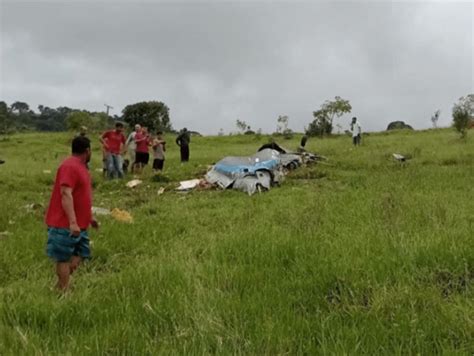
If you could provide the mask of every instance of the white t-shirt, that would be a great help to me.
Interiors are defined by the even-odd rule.
[[[359,121],[357,121],[353,124],[351,124],[352,137],[357,137],[360,133],[361,135],[361,127]]]
[[[131,149],[135,150],[136,148],[136,144],[135,139],[136,131],[134,131],[130,133],[127,139],[126,143],[129,149]]]

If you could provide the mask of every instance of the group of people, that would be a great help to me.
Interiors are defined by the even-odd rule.
[[[149,132],[147,127],[143,127],[139,124],[136,124],[133,131],[126,138],[124,134],[125,129],[123,123],[117,122],[114,129],[106,131],[100,136],[100,140],[103,150],[103,167],[104,173],[110,178],[122,178],[131,163],[130,169],[132,173],[140,174],[149,163],[150,159],[150,150],[152,151],[153,159],[152,169],[156,172],[161,172],[164,168],[166,145],[163,132],[159,130],[152,134]],[[185,162],[189,161],[189,155],[190,133],[185,127],[176,138],[176,143],[180,146],[181,156],[181,162]],[[127,154],[129,158],[124,158]]]
[[[56,174],[54,186],[45,220],[48,230],[47,253],[56,263],[56,273],[58,278],[57,287],[64,292],[68,287],[71,274],[75,271],[83,260],[90,257],[90,245],[88,233],[88,227],[98,228],[99,226],[92,216],[92,196],[91,179],[88,170],[88,165],[92,154],[90,142],[86,135],[87,130],[82,130],[72,141],[72,155],[61,163]],[[153,169],[159,171],[163,169],[165,157],[166,145],[162,131],[157,131],[153,136],[148,132],[147,128],[137,124],[132,132],[125,139],[123,123],[117,122],[114,129],[104,132],[100,137],[103,148],[107,172],[110,178],[123,177],[123,156],[128,151],[129,160],[133,162],[131,171],[139,173],[148,164],[150,147],[153,152]],[[190,133],[184,128],[175,140],[180,147],[181,161],[185,162],[189,160],[189,153]],[[360,145],[361,127],[357,119],[353,117],[351,127],[354,145]],[[300,145],[304,149],[308,136],[304,136]]]
[[[82,262],[90,256],[90,243],[88,233],[88,227],[98,228],[99,225],[92,215],[92,190],[91,179],[88,168],[92,153],[90,140],[87,136],[87,128],[81,128],[80,132],[72,141],[71,149],[73,154],[61,163],[57,171],[53,189],[45,219],[45,223],[48,227],[47,254],[56,264],[57,288],[64,291],[68,289],[70,277]],[[132,132],[125,139],[123,123],[117,122],[114,129],[105,132],[100,136],[108,177],[113,178],[121,178],[124,174],[123,166],[124,162],[123,156],[127,153],[132,164],[132,171],[138,173],[148,164],[150,147],[153,152],[153,170],[158,171],[163,170],[165,158],[166,144],[162,132],[158,131],[153,135],[148,132],[147,128],[137,124]],[[190,132],[184,128],[175,141],[180,147],[182,162],[188,162],[189,156]]]

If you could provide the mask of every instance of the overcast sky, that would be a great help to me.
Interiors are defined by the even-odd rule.
[[[119,114],[125,105],[146,100],[158,100],[168,104],[173,127],[184,127],[214,135],[221,127],[227,132],[236,130],[235,119],[244,120],[255,129],[271,132],[275,130],[278,115],[288,115],[291,129],[301,131],[312,119],[312,114],[324,101],[338,95],[351,101],[353,113],[335,121],[347,128],[351,116],[357,116],[367,131],[384,130],[390,121],[403,120],[417,128],[429,128],[432,112],[441,108],[440,125],[449,125],[452,105],[459,97],[473,92],[473,28],[474,9],[471,1],[408,2],[372,1],[295,2],[247,1],[224,2],[202,1],[175,2],[143,1],[1,1],[0,99],[10,104],[15,101],[25,101],[36,110],[39,103],[51,107],[66,106],[102,112],[105,103],[113,106],[112,114]]]

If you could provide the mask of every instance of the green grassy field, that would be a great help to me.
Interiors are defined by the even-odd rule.
[[[125,224],[103,216],[100,231],[90,233],[94,257],[73,277],[72,290],[62,298],[54,289],[53,265],[45,255],[46,232],[42,208],[29,212],[24,206],[33,203],[47,205],[56,167],[69,151],[70,137],[66,134],[24,134],[0,138],[0,157],[8,162],[0,168],[0,355],[21,354],[282,354],[452,354],[469,355],[474,353],[474,228],[474,137],[461,141],[451,129],[373,134],[364,138],[362,146],[354,149],[347,137],[308,141],[308,149],[329,157],[328,162],[291,172],[282,185],[268,192],[250,197],[237,191],[196,191],[186,194],[171,191],[178,181],[203,175],[209,165],[226,155],[252,155],[269,137],[242,136],[195,138],[191,146],[191,163],[181,166],[176,146],[170,142],[165,167],[166,182],[156,182],[149,173],[144,175],[144,184],[132,190],[125,187],[125,181],[104,181],[96,169],[102,165],[96,139],[93,162],[94,206],[126,209],[134,216],[134,224]],[[413,156],[403,167],[391,158],[394,152]],[[285,147],[296,148],[299,139],[282,142]],[[168,190],[158,196],[160,186]]]

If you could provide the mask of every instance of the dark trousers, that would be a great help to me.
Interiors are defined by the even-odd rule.
[[[361,136],[360,134],[354,137],[353,138],[353,144],[356,145],[360,145],[361,141]]]
[[[183,145],[183,144],[180,146],[181,162],[188,162],[189,160],[189,146],[187,145]]]

